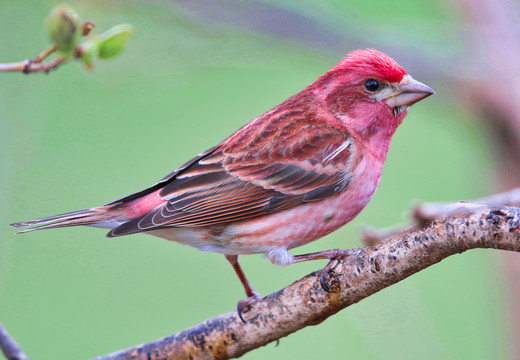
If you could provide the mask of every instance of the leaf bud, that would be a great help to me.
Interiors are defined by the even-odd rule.
[[[120,24],[108,30],[99,36],[99,49],[98,54],[99,58],[104,59],[110,58],[119,54],[124,48],[133,30],[132,26],[128,24]]]
[[[67,54],[71,52],[77,44],[79,23],[78,22],[78,16],[72,8],[67,5],[59,5],[52,10],[45,22],[45,26],[51,40],[56,46],[59,53],[63,54]]]

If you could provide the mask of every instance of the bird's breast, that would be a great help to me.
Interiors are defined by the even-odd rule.
[[[231,224],[224,229],[219,229],[218,233],[211,234],[212,240],[229,249],[233,249],[237,254],[266,252],[275,247],[294,248],[308,243],[328,234],[349,222],[365,207],[375,192],[380,180],[382,164],[374,157],[368,155],[360,158],[353,168],[353,175],[349,184],[344,190],[326,199],[306,203],[286,210],[260,217]]]
[[[352,176],[349,184],[345,189],[334,195],[321,200],[308,202],[288,209],[255,218],[232,223],[196,228],[183,227],[158,230],[151,232],[151,234],[193,246],[204,251],[217,252],[228,254],[242,254],[265,253],[280,247],[289,249],[304,245],[330,233],[352,220],[367,204],[377,188],[381,174],[382,163],[375,157],[366,152],[365,155],[357,157],[351,165]]]

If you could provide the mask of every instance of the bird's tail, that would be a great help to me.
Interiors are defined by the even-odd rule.
[[[90,225],[113,221],[114,217],[114,214],[111,206],[103,206],[101,207],[91,208],[42,218],[23,222],[10,224],[11,227],[20,228],[25,228],[15,233],[18,234],[37,230],[84,225]]]

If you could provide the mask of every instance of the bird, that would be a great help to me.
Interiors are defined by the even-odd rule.
[[[349,253],[345,250],[330,250],[293,256],[288,250],[304,245],[336,230],[355,218],[371,199],[379,183],[392,136],[405,117],[411,105],[435,93],[433,89],[416,80],[388,55],[374,49],[351,51],[336,65],[303,90],[248,123],[217,145],[197,155],[150,187],[97,207],[11,224],[22,233],[38,230],[83,225],[110,229],[106,237],[116,237],[139,233],[145,233],[191,246],[206,252],[222,253],[234,269],[244,288],[247,298],[237,302],[240,318],[260,296],[250,285],[238,262],[239,255],[263,253],[274,265],[285,266],[302,261],[328,259],[329,263],[321,272],[320,282],[326,291],[326,276],[332,265]]]

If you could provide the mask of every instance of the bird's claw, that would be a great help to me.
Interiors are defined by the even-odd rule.
[[[319,280],[322,288],[325,292],[331,293],[335,293],[340,291],[340,283],[337,277],[334,273],[334,269],[336,268],[340,261],[349,256],[347,251],[336,250],[339,251],[331,258],[329,262],[320,272],[320,276]]]
[[[321,270],[319,279],[321,287],[325,292],[332,293],[339,291],[339,284],[336,277],[333,273],[334,268],[337,266],[338,262],[336,259],[332,259],[328,264],[328,265]]]
[[[324,291],[330,293],[330,287],[328,283],[330,279],[330,275],[329,273],[322,270],[320,273],[319,281],[321,286]]]
[[[237,304],[237,312],[239,317],[244,324],[246,324],[246,321],[244,317],[244,314],[246,314],[252,309],[253,305],[256,301],[260,300],[263,298],[261,296],[255,293],[254,295],[247,298],[239,301]]]

